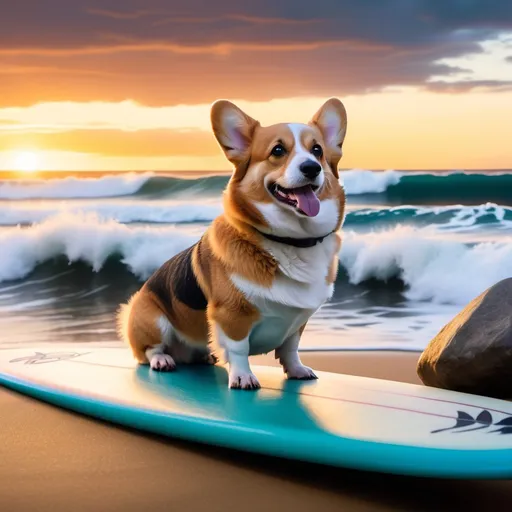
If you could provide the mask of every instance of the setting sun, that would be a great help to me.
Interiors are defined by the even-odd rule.
[[[15,157],[14,164],[15,170],[26,172],[35,172],[39,167],[40,162],[37,154],[33,152],[26,151],[18,153]]]

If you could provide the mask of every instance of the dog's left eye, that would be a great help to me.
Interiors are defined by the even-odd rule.
[[[277,144],[272,148],[271,155],[278,158],[283,156],[286,152],[286,151],[283,145],[281,144]]]
[[[321,146],[317,144],[316,144],[312,147],[311,152],[315,157],[320,158],[321,158],[323,154],[323,150]]]

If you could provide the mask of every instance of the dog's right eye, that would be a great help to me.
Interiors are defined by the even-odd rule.
[[[277,144],[272,148],[271,155],[275,157],[283,157],[286,152],[285,148],[281,144]]]

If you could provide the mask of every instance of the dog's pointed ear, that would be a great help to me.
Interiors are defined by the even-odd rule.
[[[213,132],[218,142],[225,154],[228,160],[236,166],[246,162],[249,158],[251,144],[255,128],[259,126],[259,122],[250,117],[234,104],[225,100],[218,100],[211,106],[211,121]]]
[[[342,156],[342,146],[345,138],[347,127],[347,116],[345,108],[342,102],[336,98],[329,98],[322,106],[311,119],[310,123],[318,128],[322,134],[326,147],[325,149],[327,160],[334,174],[338,177],[338,163]]]

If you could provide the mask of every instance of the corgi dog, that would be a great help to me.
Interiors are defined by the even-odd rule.
[[[118,311],[118,328],[120,335],[130,346],[137,361],[159,371],[172,371],[180,363],[216,363],[211,346],[223,348],[228,368],[230,388],[256,390],[260,385],[249,364],[249,356],[273,351],[289,379],[317,379],[314,370],[302,364],[298,350],[301,335],[310,317],[332,296],[338,268],[338,256],[341,245],[340,229],[344,221],[345,194],[339,178],[338,167],[347,127],[346,111],[341,101],[332,97],[322,105],[308,124],[284,123],[265,127],[228,100],[219,100],[211,106],[211,124],[215,138],[234,169],[223,196],[223,213],[214,220],[197,243],[165,262]]]

